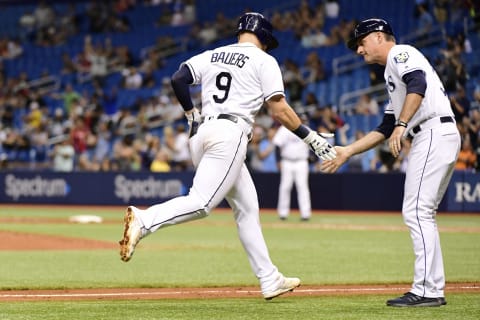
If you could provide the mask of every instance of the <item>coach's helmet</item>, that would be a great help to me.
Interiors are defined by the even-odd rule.
[[[383,32],[389,34],[393,36],[394,35],[393,31],[391,27],[385,20],[376,18],[372,18],[361,21],[355,28],[353,37],[347,42],[348,48],[354,51],[356,51],[358,47],[358,41],[360,40],[369,34],[378,31]]]
[[[236,33],[237,35],[243,32],[249,32],[253,33],[257,36],[261,43],[267,46],[267,51],[278,47],[279,44],[277,40],[273,35],[273,28],[271,24],[262,14],[254,12],[248,12],[241,16],[239,20]]]

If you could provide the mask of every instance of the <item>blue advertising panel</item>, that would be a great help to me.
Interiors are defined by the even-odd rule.
[[[187,194],[192,180],[192,173],[164,173],[160,174],[150,173],[95,173],[87,172],[57,173],[45,172],[41,173],[29,172],[11,172],[7,173],[0,173],[0,199],[1,203],[81,204],[116,205],[128,204],[149,205],[167,200],[174,197]]]
[[[148,206],[187,194],[193,179],[193,172],[165,173],[138,172],[134,173],[116,172],[103,173],[89,172],[56,173],[50,172],[1,172],[0,177],[0,203],[21,204],[64,204],[87,205],[130,205]],[[403,194],[404,174],[398,173],[383,174],[379,173],[350,173],[326,174],[314,173],[309,177],[312,205],[315,210],[401,211]],[[480,175],[474,173],[456,172],[439,207],[439,212],[480,212]],[[277,205],[280,176],[276,173],[253,173],[252,177],[256,185],[260,207],[274,209]],[[295,189],[293,189],[291,200],[292,208],[298,208]],[[224,200],[219,206],[228,206]]]
[[[449,187],[445,196],[448,200],[447,201],[448,206],[447,210],[457,212],[480,212],[480,173],[460,172],[455,172],[450,183]]]

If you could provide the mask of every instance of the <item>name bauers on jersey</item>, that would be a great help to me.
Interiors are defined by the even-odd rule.
[[[213,52],[211,58],[211,63],[221,63],[230,65],[234,65],[240,68],[242,68],[246,62],[249,58],[249,57],[241,53],[235,52],[236,53],[226,52]]]

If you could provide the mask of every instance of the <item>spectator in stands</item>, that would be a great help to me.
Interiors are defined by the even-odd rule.
[[[338,0],[326,0],[325,4],[325,13],[326,17],[330,19],[334,19],[338,18],[340,10],[340,6]]]
[[[90,62],[90,74],[93,80],[97,81],[103,86],[105,82],[105,79],[108,74],[108,62],[107,57],[103,48],[101,45],[97,45],[89,47],[87,54],[87,58]]]
[[[58,172],[70,172],[74,170],[75,151],[72,145],[68,136],[65,136],[55,145],[51,155],[53,160],[52,170]]]
[[[259,149],[260,143],[265,136],[265,132],[263,128],[257,124],[255,124],[252,130],[252,137],[250,142],[247,147],[246,163],[250,171],[262,171],[262,161],[259,156]]]
[[[290,102],[293,107],[297,107],[301,102],[303,91],[305,86],[305,82],[301,75],[299,65],[288,57],[284,62],[282,67],[283,71],[285,89],[288,96]]]
[[[375,115],[379,113],[379,106],[377,100],[367,93],[365,93],[360,96],[357,102],[354,107],[355,114],[371,115]]]
[[[148,133],[144,135],[143,140],[144,141],[141,151],[140,149],[140,153],[142,164],[142,168],[146,170],[150,170],[152,162],[153,162],[158,152],[162,147],[162,143],[160,137],[156,135]]]
[[[77,102],[81,99],[81,96],[79,92],[75,90],[72,84],[68,82],[65,86],[65,87],[63,92],[59,94],[55,94],[55,93],[50,96],[54,97],[52,98],[63,99],[63,104],[64,110],[68,113],[66,114],[71,114],[72,108],[73,110],[72,105]]]
[[[152,88],[156,87],[156,80],[154,72],[154,69],[150,68],[143,73],[143,87],[146,88],[152,89]]]
[[[39,127],[41,125],[44,120],[44,115],[41,109],[40,103],[34,100],[29,103],[28,104],[29,113],[26,115],[25,120],[25,125],[28,130],[32,130]]]
[[[320,118],[319,125],[317,125],[321,128],[325,128],[327,133],[334,133],[345,124],[344,120],[338,114],[336,110],[331,104],[327,104],[327,105],[321,108],[320,109]]]
[[[177,2],[174,4],[173,13],[171,16],[170,26],[176,27],[174,26],[180,26],[184,25],[188,23],[185,18],[183,9],[183,5],[181,2]]]
[[[273,142],[273,138],[277,132],[278,128],[275,124],[267,129],[265,135],[260,142],[258,148],[258,156],[261,161],[262,165],[259,171],[264,172],[278,172],[279,170],[277,163],[278,163],[277,158],[276,151],[275,153],[276,148]]]
[[[30,132],[31,150],[34,154],[34,167],[37,169],[45,169],[48,165],[48,148],[49,150],[48,132],[46,126],[43,121],[39,126],[35,128]]]
[[[70,127],[70,123],[66,117],[62,108],[56,108],[52,117],[47,120],[47,125],[49,136],[49,138],[53,138],[62,136],[68,133],[68,131]]]
[[[191,159],[190,151],[189,146],[189,136],[187,132],[184,124],[180,123],[175,126],[175,131],[173,132],[172,139],[168,139],[165,136],[165,142],[168,147],[171,151],[170,163],[172,171],[178,171],[193,170],[193,165]]]
[[[331,45],[342,44],[346,42],[350,38],[357,23],[357,21],[355,20],[350,20],[340,19],[340,21],[330,29],[330,43]]]
[[[0,57],[4,59],[13,59],[19,57],[23,52],[23,48],[19,40],[15,39],[3,38],[4,39],[0,39]]]
[[[142,87],[143,81],[143,77],[142,75],[135,66],[129,66],[131,67],[127,68],[122,72],[123,78],[122,83],[123,81],[123,87],[126,89],[138,89]]]
[[[0,107],[0,128],[12,128],[14,125],[14,109],[12,105],[8,104],[5,104]]]
[[[304,66],[302,68],[302,72],[305,83],[316,83],[320,81],[325,80],[326,76],[326,72],[324,66],[324,64],[319,55],[317,51],[311,51],[307,56],[305,60]]]
[[[306,95],[305,99],[305,103],[302,112],[307,114],[307,115],[310,120],[310,122],[315,123],[315,126],[319,124],[320,120],[318,119],[321,117],[319,112],[320,108],[320,103],[317,98],[317,97],[314,92],[308,92]]]
[[[455,165],[455,170],[459,170],[470,171],[474,170],[477,166],[477,155],[473,149],[471,141],[469,136],[464,136],[462,140],[461,147],[456,164]]]
[[[271,116],[268,111],[268,108],[261,108],[258,113],[257,113],[255,122],[256,124],[264,129],[266,129],[272,127],[274,124],[274,120]]]
[[[450,100],[455,117],[455,119],[457,123],[461,123],[462,122],[464,117],[468,117],[469,116],[470,106],[470,102],[467,96],[464,88],[460,86],[458,86],[455,94],[450,96]]]
[[[33,13],[35,24],[35,39],[38,44],[45,45],[49,45],[53,44],[53,36],[55,35],[51,33],[56,31],[53,29],[56,16],[53,9],[46,1],[42,0],[38,4]]]
[[[176,96],[172,94],[168,97],[162,111],[162,119],[168,123],[173,123],[177,121],[185,119],[184,118],[184,112]]]
[[[430,12],[429,12],[427,7],[426,4],[417,4],[418,15],[417,22],[416,30],[415,31],[419,36],[418,40],[423,40],[427,39],[433,27],[434,22],[433,17]]]
[[[77,156],[87,151],[88,143],[88,139],[91,134],[90,130],[88,128],[85,124],[84,118],[81,116],[76,116],[73,121],[73,126],[70,132],[70,136],[73,147]]]
[[[172,171],[169,161],[169,156],[168,152],[166,152],[164,148],[160,148],[157,152],[149,168],[151,172],[168,172]]]
[[[289,11],[284,12],[283,14],[281,13],[277,10],[276,9],[273,13],[270,21],[274,29],[279,31],[280,32],[284,31],[291,30],[293,21],[291,17],[292,13]]]
[[[132,114],[131,110],[127,107],[121,107],[119,111],[112,117],[112,122],[113,130],[114,134],[118,137],[123,137],[129,135],[136,134],[138,130],[139,126],[136,116]]]
[[[141,166],[141,157],[137,150],[134,146],[134,135],[125,135],[124,137],[116,142],[113,147],[113,159],[118,163],[120,171],[127,171],[138,170]]]
[[[196,0],[184,0],[184,10],[183,8],[184,15],[185,22],[190,24],[193,23],[196,19]]]
[[[228,19],[222,11],[218,11],[215,17],[214,26],[217,32],[217,37],[222,39],[231,36],[231,31],[236,29],[236,20],[232,19]]]
[[[197,36],[201,41],[201,45],[205,46],[208,45],[218,39],[218,35],[217,30],[213,22],[209,21],[204,21],[206,22],[200,23],[200,30]]]

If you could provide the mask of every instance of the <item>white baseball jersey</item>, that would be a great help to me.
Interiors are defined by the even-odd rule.
[[[386,83],[390,98],[389,104],[384,113],[393,113],[398,120],[406,95],[406,85],[401,78],[406,74],[416,70],[420,70],[424,72],[426,77],[427,87],[424,98],[420,107],[409,123],[406,133],[412,128],[428,119],[440,116],[453,116],[453,112],[450,107],[450,103],[445,91],[442,83],[436,72],[422,53],[415,48],[409,45],[395,45],[389,52],[384,74]]]
[[[295,183],[297,194],[297,200],[300,212],[301,218],[308,219],[311,217],[311,201],[308,178],[309,174],[309,169],[308,158],[310,150],[308,146],[297,136],[285,127],[281,126],[277,131],[272,141],[274,145],[280,148],[281,162],[280,173],[281,171],[277,209],[278,214],[280,218],[287,218],[290,212],[291,194],[292,188]]]
[[[277,131],[272,141],[274,145],[280,147],[280,152],[281,158],[293,161],[300,160],[307,160],[310,152],[309,146],[305,143],[297,136],[292,132],[283,126],[281,126]]]
[[[387,88],[390,96],[390,102],[384,113],[394,114],[397,121],[402,110],[407,93],[405,84],[402,79],[405,74],[417,70],[424,71],[427,85],[424,97],[418,110],[410,120],[405,134],[413,135],[412,143],[408,156],[402,210],[403,219],[410,231],[415,255],[414,278],[411,292],[419,296],[433,298],[444,297],[445,278],[439,234],[435,218],[438,206],[446,190],[453,173],[460,146],[460,136],[455,123],[449,101],[442,84],[433,68],[421,52],[409,45],[395,45],[389,52],[384,74]]]
[[[189,141],[192,160],[196,170],[192,185],[187,196],[175,198],[163,203],[154,205],[137,214],[146,230],[153,232],[161,228],[206,217],[224,198],[232,208],[237,225],[238,233],[254,273],[259,280],[263,292],[267,292],[278,285],[278,279],[283,279],[277,268],[270,259],[267,247],[260,226],[258,197],[253,180],[245,163],[248,141],[255,115],[262,106],[265,100],[275,95],[284,94],[282,78],[278,64],[275,59],[251,43],[234,44],[203,52],[191,58],[184,63],[189,69],[194,79],[194,84],[200,84],[202,89],[202,116],[205,118]]]
[[[251,43],[237,43],[217,48],[213,50],[209,50],[191,58],[185,62],[194,78],[194,84],[202,84],[202,117],[224,113],[237,115],[252,123],[256,114],[262,106],[264,101],[275,95],[284,94],[284,87],[280,68],[276,60],[271,56]]]

